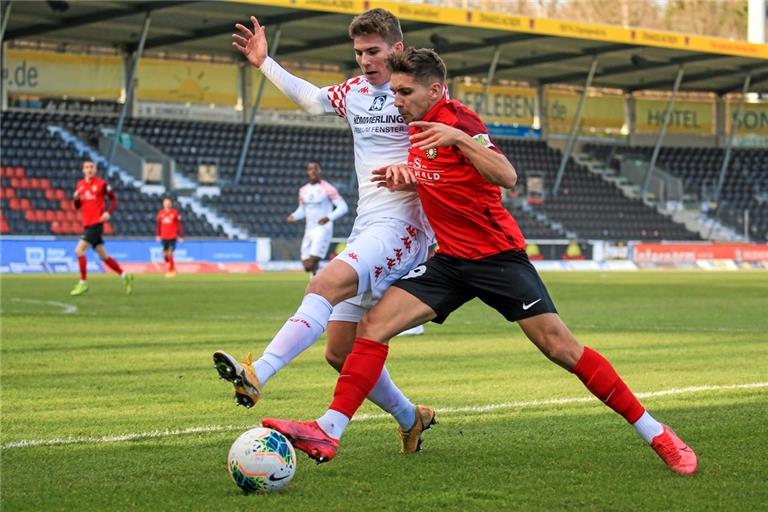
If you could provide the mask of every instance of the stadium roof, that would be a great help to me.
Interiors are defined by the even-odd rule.
[[[768,93],[768,45],[676,33],[519,16],[389,1],[343,0],[159,1],[70,1],[12,1],[4,40],[26,39],[113,46],[131,49],[137,45],[146,13],[151,11],[152,20],[145,49],[233,55],[230,36],[235,22],[246,22],[252,13],[267,27],[269,38],[278,24],[282,30],[276,58],[338,65],[345,69],[356,68],[346,30],[351,16],[373,7],[385,7],[400,17],[407,44],[418,47],[435,47],[445,59],[451,76],[486,76],[497,45],[500,51],[495,78],[541,84],[561,83],[582,84],[594,55],[598,55],[598,67],[592,86],[627,90],[672,89],[678,65],[686,66],[681,90],[726,93],[740,90],[747,72],[752,74],[751,91]]]

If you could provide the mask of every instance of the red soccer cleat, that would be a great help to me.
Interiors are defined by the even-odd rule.
[[[697,458],[693,450],[689,447],[667,426],[663,424],[663,432],[652,440],[651,446],[671,470],[681,474],[693,474],[696,472],[698,463]]]
[[[290,420],[282,420],[271,418],[265,418],[262,422],[262,426],[276,430],[286,436],[291,442],[295,448],[304,452],[311,458],[317,461],[318,464],[329,461],[335,457],[339,441],[329,436],[321,429],[316,421],[308,422],[302,422]]]

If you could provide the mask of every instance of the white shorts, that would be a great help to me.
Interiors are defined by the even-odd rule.
[[[330,317],[331,321],[359,322],[363,315],[381,298],[388,287],[418,265],[426,261],[431,240],[427,235],[418,229],[399,219],[387,218],[361,224],[356,223],[348,239],[346,248],[336,257],[352,266],[358,274],[358,295],[336,305]]]
[[[312,256],[316,256],[322,259],[327,253],[332,236],[332,224],[330,223],[320,226],[316,226],[305,232],[301,247],[301,261],[306,260]]]

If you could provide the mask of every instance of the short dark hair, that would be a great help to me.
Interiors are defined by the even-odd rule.
[[[428,85],[434,82],[445,83],[447,74],[446,67],[443,61],[440,57],[434,50],[427,48],[416,49],[411,46],[402,52],[396,52],[389,56],[388,61],[389,70],[393,73],[402,73],[411,75],[420,83],[424,85]]]
[[[355,37],[373,34],[378,34],[391,46],[403,40],[403,35],[399,20],[396,16],[386,9],[380,8],[375,8],[359,15],[354,18],[349,26],[348,33],[350,38],[354,39]]]

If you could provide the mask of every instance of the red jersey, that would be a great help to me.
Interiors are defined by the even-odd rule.
[[[101,222],[101,217],[105,211],[106,199],[109,198],[109,207],[107,211],[112,214],[117,204],[117,198],[109,184],[104,180],[98,177],[94,177],[89,181],[82,179],[77,183],[76,190],[79,194],[78,199],[75,200],[75,206],[81,210],[82,217],[84,228]]]
[[[157,220],[156,235],[165,240],[169,240],[183,237],[183,226],[180,213],[177,210],[172,208],[167,210],[164,208],[157,213]]]
[[[525,240],[517,223],[501,203],[501,191],[499,186],[489,183],[477,170],[469,159],[454,145],[425,151],[411,147],[409,151],[408,166],[418,180],[417,191],[425,213],[435,233],[440,253],[467,259],[479,259],[510,250],[525,250]],[[497,152],[502,153],[492,143],[486,127],[476,114],[456,100],[447,100],[444,96],[426,115],[422,121],[439,122],[461,130],[480,143]],[[411,127],[410,135],[422,131]]]

